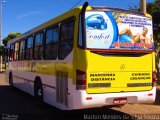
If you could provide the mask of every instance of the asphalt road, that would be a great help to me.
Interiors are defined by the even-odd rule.
[[[63,111],[56,108],[52,106],[46,104],[41,108],[38,107],[34,102],[33,97],[28,94],[17,89],[12,90],[9,85],[4,82],[0,76],[0,120],[73,120],[98,119],[110,119],[114,120],[121,119],[131,120],[135,119],[135,117],[120,111],[107,108],[98,108],[81,110]]]

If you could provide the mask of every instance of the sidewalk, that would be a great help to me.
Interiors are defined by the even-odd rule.
[[[3,72],[1,73],[0,74],[0,86],[3,85],[8,85],[8,83],[6,83],[5,78],[5,73]]]

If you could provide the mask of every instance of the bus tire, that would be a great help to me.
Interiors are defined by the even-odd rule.
[[[34,85],[34,100],[36,104],[40,107],[42,107],[44,102],[43,101],[43,89],[42,85],[41,80],[35,80]]]
[[[9,83],[11,88],[13,89],[14,88],[13,83],[13,76],[11,72],[9,75]]]

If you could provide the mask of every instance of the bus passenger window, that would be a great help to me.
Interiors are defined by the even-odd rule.
[[[29,37],[28,39],[27,37],[27,42],[26,55],[26,60],[31,60],[33,55],[33,37]]]
[[[10,45],[9,55],[9,59],[10,61],[14,60],[14,43]]]
[[[14,56],[14,60],[18,60],[19,48],[19,42],[17,42],[15,43]]]
[[[57,57],[58,45],[59,35],[59,31],[58,27],[57,27],[47,30],[46,34],[45,49],[45,59],[50,59],[48,60],[52,59],[56,59]]]
[[[20,43],[20,47],[19,60],[24,60],[25,58],[25,40],[21,40]]]
[[[43,42],[43,33],[40,33],[36,35],[35,37],[35,41],[34,45],[35,43],[34,54],[34,59],[39,60],[41,60],[43,57],[43,44],[42,46]]]
[[[59,59],[65,59],[63,58],[67,57],[68,54],[72,51],[73,47],[74,33],[74,21],[71,21],[67,22],[63,24],[62,23],[60,35],[61,36],[60,39],[60,44],[59,55]]]

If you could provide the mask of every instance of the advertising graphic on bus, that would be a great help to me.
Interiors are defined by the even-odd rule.
[[[153,42],[152,22],[152,19],[147,17],[142,16],[132,15],[127,13],[109,12],[92,12],[88,11],[90,12],[86,12],[86,26],[87,44],[87,48],[107,49],[130,49],[135,50],[139,49],[146,50],[150,50],[154,49]]]

